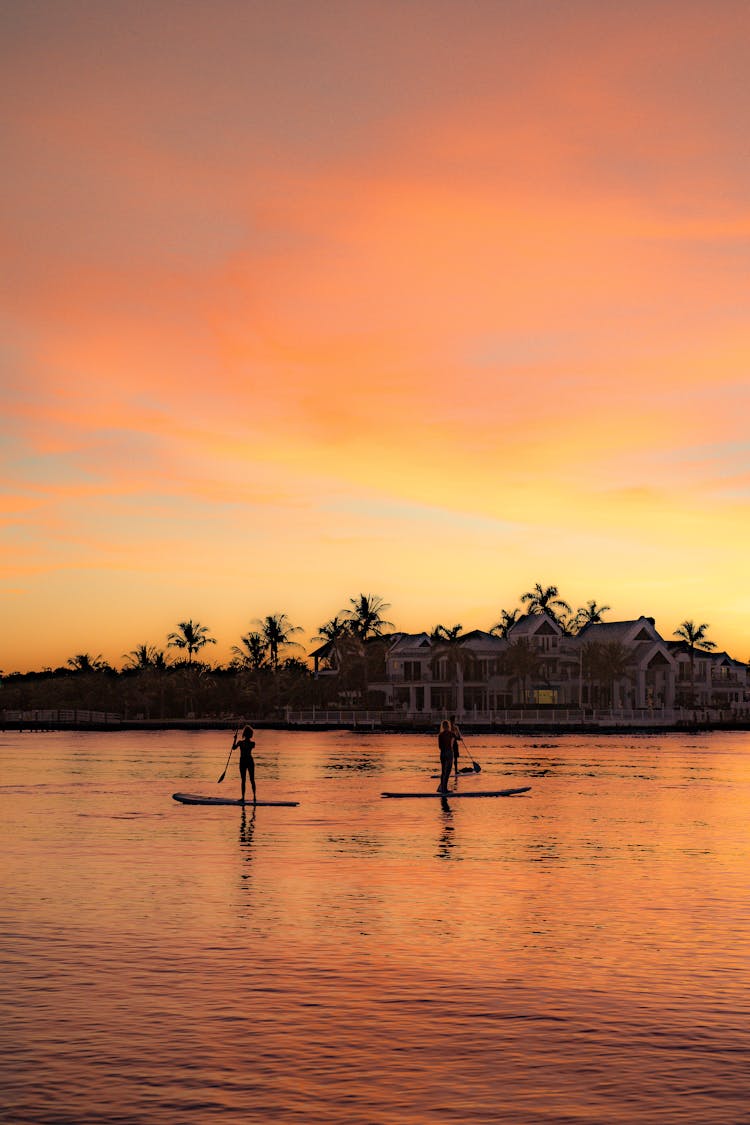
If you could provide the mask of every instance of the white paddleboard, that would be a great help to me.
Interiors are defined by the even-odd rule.
[[[444,798],[449,799],[460,798],[507,797],[527,792],[532,788],[530,786],[497,790],[488,790],[462,791],[450,790],[444,793],[436,792],[384,792],[380,795],[385,798]]]
[[[210,805],[256,807],[295,807],[300,803],[296,801],[259,801],[255,802],[251,799],[246,800],[206,796],[182,793],[173,793],[173,799],[183,804],[202,805]]]

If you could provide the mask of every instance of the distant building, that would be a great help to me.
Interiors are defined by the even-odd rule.
[[[699,709],[718,709],[724,711],[737,711],[747,704],[748,666],[732,658],[725,652],[709,652],[695,648],[692,661],[689,648],[685,641],[669,641],[668,645],[677,666],[676,687],[677,704],[681,707]]]
[[[366,687],[370,700],[376,698],[383,710],[412,719],[453,715],[488,721],[508,719],[508,712],[555,710],[577,711],[584,715],[604,711],[643,718],[678,716],[679,710],[698,709],[741,715],[749,710],[747,666],[726,654],[694,650],[692,662],[687,644],[662,639],[651,617],[586,625],[577,635],[566,634],[554,616],[546,612],[523,615],[502,637],[478,629],[449,640],[426,633],[397,633],[360,644],[358,656],[349,641],[328,642],[311,654],[317,677],[336,677],[349,700],[356,677],[350,672],[364,662],[368,669]]]
[[[615,706],[654,710],[672,709],[675,703],[676,663],[670,651],[669,643],[663,640],[656,630],[653,618],[643,617],[630,621],[592,624],[584,627],[573,639],[584,663],[588,646],[599,645],[605,649],[603,664],[606,664],[606,646],[620,646],[628,655],[627,666],[620,675],[613,678],[616,699],[610,705]],[[601,685],[603,677],[590,674],[584,688],[592,693],[597,682]],[[593,701],[584,689],[584,704]]]

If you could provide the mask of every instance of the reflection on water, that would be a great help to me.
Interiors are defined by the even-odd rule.
[[[455,842],[454,837],[455,827],[452,821],[452,810],[447,798],[441,796],[440,800],[441,818],[441,829],[438,842],[437,857],[443,860],[453,858],[457,858],[452,853],[455,847]]]
[[[469,791],[533,779],[524,799],[382,801],[382,789],[420,789],[437,765],[434,738],[260,731],[255,757],[263,797],[301,801],[298,808],[189,807],[170,801],[177,788],[236,796],[240,780],[231,770],[219,791],[215,781],[227,758],[225,733],[0,735],[4,909],[0,1021],[5,1111],[8,1122],[303,1121],[315,1125],[385,1122],[732,1122],[746,1120],[749,997],[748,817],[750,735],[560,738],[548,743],[504,736],[475,737],[470,748],[483,773],[458,780]]]
[[[240,812],[240,844],[245,847],[249,847],[252,843],[254,829],[257,809],[254,806],[249,816],[248,815],[247,808],[243,806]]]

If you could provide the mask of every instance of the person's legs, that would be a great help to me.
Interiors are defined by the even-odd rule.
[[[444,754],[441,758],[441,777],[439,791],[447,791],[448,785],[448,781],[450,776],[452,765],[452,757],[448,754]]]
[[[251,757],[247,765],[253,796],[253,802],[255,803],[257,799],[256,796],[256,792],[254,768],[254,761]],[[243,792],[243,798],[244,796],[244,790]]]
[[[246,783],[246,767],[245,763],[241,759],[239,767],[241,778],[241,798],[244,802],[245,799]]]

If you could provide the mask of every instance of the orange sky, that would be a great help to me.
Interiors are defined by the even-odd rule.
[[[650,614],[667,638],[685,617],[710,624],[709,636],[742,660],[750,656],[750,596],[745,592],[750,477],[748,450],[750,91],[746,80],[750,10],[745,2],[386,2],[66,2],[7,5],[1,17],[0,80],[6,169],[2,183],[3,603],[0,667],[7,671],[60,664],[76,652],[100,653],[114,664],[139,643],[162,644],[177,621],[192,617],[211,628],[219,660],[262,615],[284,611],[309,637],[359,591],[383,595],[398,628],[489,627],[536,582],[555,583],[574,608],[592,597],[611,606],[611,619]]]

